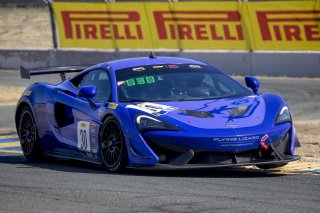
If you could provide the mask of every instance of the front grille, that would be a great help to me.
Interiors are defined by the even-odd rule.
[[[214,151],[192,150],[193,156],[184,164],[200,164],[215,165],[238,164],[253,163],[271,161],[277,161],[290,158],[290,136],[288,132],[284,137],[267,145],[270,147],[266,150],[259,148],[249,150],[233,152]],[[159,141],[155,141],[149,138],[144,138],[149,146],[155,153],[159,158],[159,163],[164,164],[169,164],[181,156],[185,153],[191,150],[190,148],[177,146],[165,143]]]

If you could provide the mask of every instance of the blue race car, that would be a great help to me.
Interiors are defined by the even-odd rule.
[[[255,77],[245,77],[247,88],[212,66],[195,60],[171,57],[156,57],[152,55],[144,57],[119,60],[98,64],[90,67],[80,66],[28,69],[21,67],[21,78],[29,78],[33,75],[52,74],[61,74],[62,82],[56,85],[45,83],[34,83],[25,90],[17,105],[15,117],[16,126],[24,155],[29,160],[38,159],[45,155],[86,161],[104,165],[109,171],[116,172],[128,167],[189,168],[230,167],[252,165],[265,169],[283,166],[301,158],[293,154],[299,143],[287,103],[279,95],[270,93],[258,94],[260,83]],[[80,72],[67,80],[64,73]]]

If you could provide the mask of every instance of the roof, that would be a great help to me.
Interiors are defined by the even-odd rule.
[[[117,70],[126,68],[130,67],[134,67],[150,65],[169,64],[191,64],[206,65],[205,63],[190,59],[175,57],[156,57],[152,58],[148,57],[138,57],[136,58],[130,58],[118,60],[111,61],[106,63],[105,65],[110,66],[111,66],[113,70]]]

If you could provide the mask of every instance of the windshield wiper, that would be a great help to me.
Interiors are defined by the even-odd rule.
[[[174,99],[170,101],[188,101],[203,100],[207,100],[211,98],[182,98],[180,99]]]
[[[122,100],[119,100],[119,102],[148,102],[148,100],[138,99],[126,99]]]

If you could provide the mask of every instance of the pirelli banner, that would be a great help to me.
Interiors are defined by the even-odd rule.
[[[174,3],[164,2],[118,3],[70,3],[54,2],[54,10],[58,28],[59,47],[65,48],[131,49],[174,49],[239,50],[312,50],[320,51],[320,1],[278,1],[276,2],[178,2]]]

